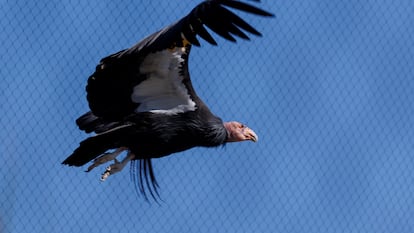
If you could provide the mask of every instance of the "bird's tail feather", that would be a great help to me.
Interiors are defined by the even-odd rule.
[[[101,133],[109,130],[116,127],[120,126],[122,123],[118,122],[110,122],[106,121],[101,118],[96,116],[91,112],[87,112],[81,116],[76,120],[76,122],[79,128],[87,133],[95,132],[96,133]]]
[[[118,148],[124,146],[125,138],[130,134],[132,129],[131,125],[124,125],[112,129],[108,131],[88,138],[81,142],[79,146],[70,156],[65,159],[62,163],[63,164],[71,166],[81,166],[96,158],[108,150]]]

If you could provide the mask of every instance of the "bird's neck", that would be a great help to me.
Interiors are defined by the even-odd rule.
[[[221,119],[216,117],[214,120],[212,119],[202,128],[202,132],[199,134],[203,137],[201,141],[205,144],[201,146],[203,146],[212,147],[221,145],[225,143],[227,138],[227,131],[225,128]]]

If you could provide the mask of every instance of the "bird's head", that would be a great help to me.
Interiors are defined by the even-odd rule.
[[[237,142],[241,141],[250,140],[254,142],[258,142],[258,137],[254,131],[245,125],[238,122],[232,121],[230,122],[225,122],[224,125],[228,133],[227,142]]]

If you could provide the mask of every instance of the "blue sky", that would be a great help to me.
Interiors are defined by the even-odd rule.
[[[414,232],[414,196],[414,105],[414,2],[409,0],[343,1],[335,0],[263,1],[258,6],[274,13],[277,17],[270,19],[242,15],[264,35],[260,38],[251,36],[252,41],[227,42],[215,36],[220,46],[214,47],[204,43],[201,48],[192,50],[190,66],[193,83],[198,93],[216,114],[226,120],[237,120],[247,124],[257,132],[260,138],[258,143],[229,144],[222,148],[212,149],[198,148],[153,161],[160,187],[161,204],[148,203],[136,195],[127,169],[103,182],[98,181],[104,166],[86,174],[84,168],[69,168],[60,164],[87,135],[77,129],[74,120],[88,110],[84,88],[88,78],[101,58],[132,45],[147,35],[175,21],[189,12],[199,1],[171,1],[14,1],[2,0],[1,4],[0,67],[0,160],[2,167],[0,171],[0,232],[171,232]]]

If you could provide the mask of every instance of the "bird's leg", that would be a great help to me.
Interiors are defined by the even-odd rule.
[[[115,160],[118,155],[128,149],[125,147],[119,147],[121,148],[117,148],[114,152],[110,153],[105,153],[99,157],[95,159],[92,165],[88,167],[88,168],[86,172],[92,171],[91,170],[100,165],[112,160]]]
[[[122,170],[126,165],[130,161],[135,158],[135,154],[129,152],[125,158],[120,162],[115,158],[114,160],[114,164],[112,164],[106,168],[105,172],[103,173],[101,177],[101,181],[105,181],[109,176],[114,174]]]

